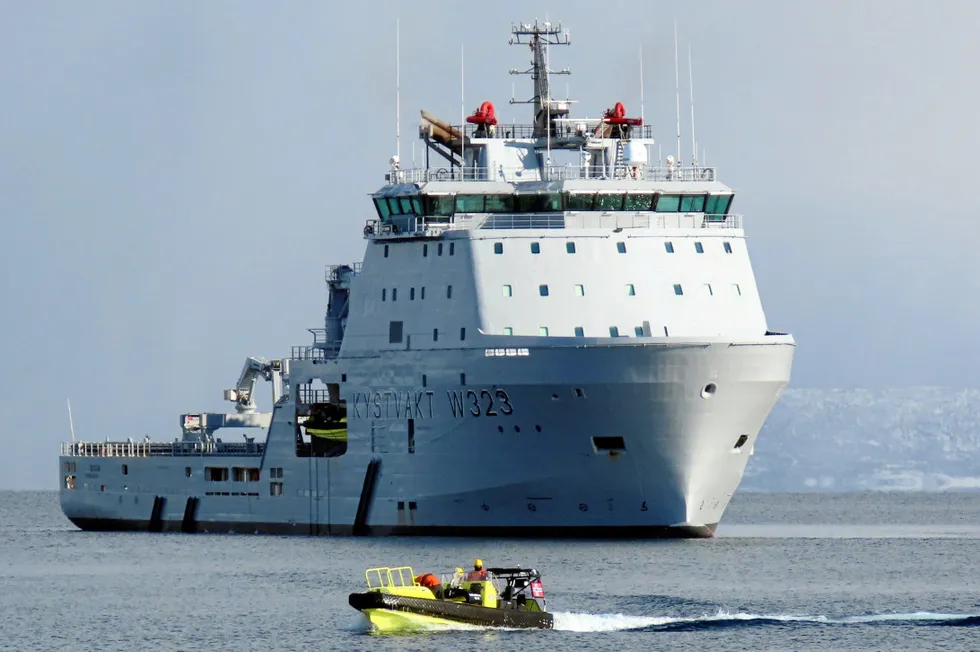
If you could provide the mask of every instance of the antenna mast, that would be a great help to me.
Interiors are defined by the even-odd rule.
[[[691,47],[689,44],[689,62],[689,80],[690,94],[691,116],[691,122],[692,156],[692,166],[697,168],[698,163],[697,152],[697,148],[695,136],[695,108],[693,90],[693,72],[691,60]]]
[[[677,47],[677,25],[675,20],[674,25],[674,43],[675,65],[675,93],[676,115],[676,128],[677,150],[677,165],[680,166],[681,156],[681,141],[680,120],[679,97],[679,73]]]
[[[464,65],[464,50],[465,44],[461,42],[461,95],[460,148],[460,180],[465,180],[465,137],[466,126],[465,117],[465,99],[464,94],[465,88]]]
[[[396,157],[400,160],[400,18],[396,18]]]
[[[509,44],[528,44],[532,51],[532,67],[525,71],[511,69],[509,74],[529,74],[534,82],[534,95],[531,100],[519,101],[512,99],[511,103],[529,103],[534,105],[534,137],[550,137],[551,116],[566,114],[567,110],[553,110],[551,99],[549,75],[567,75],[571,73],[567,68],[557,71],[549,70],[547,53],[549,45],[569,45],[570,41],[568,32],[562,29],[561,24],[553,25],[548,20],[542,24],[534,23],[512,24],[512,34]]]
[[[644,90],[643,69],[643,65],[642,44],[639,47],[639,78],[640,88],[641,122],[644,118]]]

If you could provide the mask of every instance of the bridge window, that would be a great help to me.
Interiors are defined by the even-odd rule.
[[[455,196],[455,211],[466,213],[480,213],[485,212],[485,195],[464,195],[460,194]]]
[[[619,211],[623,210],[624,199],[625,195],[621,194],[615,194],[599,193],[596,195],[595,206],[595,210],[604,211]]]
[[[619,337],[619,331],[618,327],[612,325],[609,329],[609,333],[611,337]]]
[[[705,201],[705,195],[687,195],[682,197],[680,204],[680,212],[703,212]]]
[[[542,327],[539,327],[539,336],[547,336],[549,335],[549,331],[548,327],[544,326],[540,326]]]
[[[729,194],[727,195],[709,195],[705,203],[704,212],[710,215],[724,215],[728,212],[733,196]]]
[[[733,252],[732,248],[731,243],[727,241],[723,243],[724,250],[726,254],[732,254]]]
[[[514,213],[515,199],[513,195],[505,194],[499,195],[487,195],[485,201],[485,211],[489,213]]]
[[[566,242],[566,250],[568,254],[575,254],[576,252],[575,242]]]
[[[504,327],[503,332],[504,336],[512,336],[513,334],[513,328],[511,327]]]
[[[665,243],[665,249],[668,254],[673,254],[674,252],[674,248],[672,242],[668,241],[666,242]]]
[[[540,296],[549,296],[549,290],[548,285],[544,284],[540,285],[539,286],[539,292]]]
[[[502,286],[502,292],[503,296],[508,297],[512,296],[512,286],[508,284],[506,284]]]
[[[572,211],[588,211],[593,210],[595,195],[593,194],[584,194],[575,193],[567,195],[567,210]]]
[[[638,338],[643,336],[643,327],[641,326],[636,326],[634,329],[635,334]]]
[[[536,194],[520,195],[517,196],[517,211],[522,213],[545,212],[556,212],[562,210],[562,195],[559,193],[534,193]]]
[[[531,244],[530,242],[530,249],[532,254],[539,254],[540,252],[540,243],[536,242],[532,242]]]
[[[450,195],[427,195],[423,197],[425,208],[425,215],[430,216],[448,216],[453,214],[453,197]]]
[[[701,242],[695,242],[694,244],[696,252],[696,253],[701,254],[705,253],[704,252],[703,246]]]
[[[655,210],[658,212],[679,212],[681,200],[681,196],[677,195],[669,195],[661,194],[658,199]]]
[[[503,252],[503,243],[501,242],[498,242],[494,243],[494,253],[497,254],[502,254]]]
[[[414,288],[410,288],[410,300],[415,300],[415,288],[413,287]]]
[[[635,288],[633,284],[628,284],[624,287],[626,287],[626,292],[627,296],[635,296]]]
[[[681,284],[674,284],[673,287],[674,293],[679,296],[683,295],[683,291],[682,286]]]
[[[624,210],[629,211],[651,211],[655,195],[643,193],[645,194],[627,194],[625,199]]]
[[[575,295],[578,296],[584,296],[584,285],[578,284],[576,285],[575,286]]]
[[[584,328],[580,326],[576,326],[574,329],[574,335],[577,337],[584,337]]]
[[[383,221],[390,216],[391,213],[389,208],[388,203],[386,198],[375,198],[374,202],[379,216]]]

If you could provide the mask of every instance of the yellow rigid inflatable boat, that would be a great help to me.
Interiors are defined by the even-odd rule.
[[[365,572],[368,591],[349,594],[349,604],[363,613],[378,631],[387,632],[424,629],[460,623],[482,626],[549,629],[553,627],[553,616],[546,611],[544,592],[539,573],[532,569],[510,568],[489,568],[484,580],[465,580],[460,569],[429,587],[420,584],[411,567],[373,567]]]

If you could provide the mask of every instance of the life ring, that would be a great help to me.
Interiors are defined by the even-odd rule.
[[[436,175],[437,180],[442,181],[448,180],[449,175],[449,171],[445,168],[441,168],[437,170]]]
[[[363,233],[366,236],[372,235],[374,233],[374,229],[372,225],[368,224],[364,226]]]

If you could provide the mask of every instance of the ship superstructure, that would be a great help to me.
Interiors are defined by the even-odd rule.
[[[166,443],[143,441],[65,443],[60,457],[62,506],[67,516],[81,528],[324,534],[364,534],[653,537],[711,535],[738,484],[763,422],[789,378],[795,344],[792,336],[768,330],[749,258],[741,216],[732,212],[733,191],[718,180],[715,168],[653,160],[653,131],[616,102],[598,118],[572,118],[570,101],[551,99],[547,47],[568,42],[560,24],[514,24],[511,41],[531,47],[532,124],[499,124],[493,104],[485,101],[463,124],[453,125],[423,111],[419,127],[427,156],[424,168],[406,169],[393,157],[382,188],[373,195],[375,215],[358,226],[367,241],[363,261],[327,267],[328,306],[323,328],[312,329],[313,341],[278,360],[248,358],[237,386],[225,392],[236,413],[181,415],[182,439]],[[218,429],[251,426],[266,431],[265,441],[222,442]],[[260,377],[273,384],[273,412],[256,413],[254,390]]]

